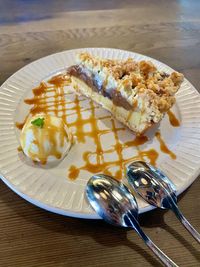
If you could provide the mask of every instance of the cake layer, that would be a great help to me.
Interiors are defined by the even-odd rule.
[[[80,94],[84,95],[89,98],[93,100],[99,104],[104,108],[110,112],[117,120],[121,122],[129,128],[137,135],[141,135],[148,128],[154,124],[153,122],[149,123],[147,123],[146,119],[146,115],[140,111],[137,111],[127,110],[124,108],[113,104],[112,100],[92,90],[90,86],[88,86],[85,82],[81,80],[76,77],[72,77],[72,84],[77,93]]]
[[[106,90],[105,83],[102,84],[97,81],[99,80],[95,78],[94,75],[90,75],[86,72],[85,72],[83,68],[82,68],[78,65],[74,65],[68,69],[68,73],[72,76],[76,77],[85,82],[93,91],[98,93],[112,100],[115,105],[123,107],[128,110],[132,109],[132,107],[125,97],[124,98],[118,90],[117,92],[117,88],[110,88]]]

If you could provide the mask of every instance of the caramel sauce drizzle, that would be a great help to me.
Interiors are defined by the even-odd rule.
[[[176,159],[176,155],[170,150],[169,149],[162,138],[160,132],[156,132],[156,133],[155,135],[160,144],[160,150],[164,153],[169,155],[172,159]]]
[[[42,82],[39,86],[33,89],[33,98],[24,100],[25,103],[32,106],[30,110],[30,114],[33,115],[40,113],[48,114],[53,112],[56,116],[61,117],[72,131],[77,140],[78,143],[86,143],[86,137],[91,138],[94,142],[95,148],[95,152],[85,151],[82,156],[84,162],[83,166],[79,166],[71,165],[68,170],[67,176],[73,180],[79,177],[80,170],[85,170],[94,173],[99,173],[99,172],[110,175],[114,175],[117,179],[121,179],[124,174],[126,165],[134,160],[149,160],[152,165],[156,165],[156,161],[159,155],[155,149],[141,150],[140,146],[146,143],[148,140],[147,136],[135,137],[133,134],[133,140],[122,143],[119,138],[118,132],[123,130],[125,134],[127,130],[123,127],[117,127],[115,121],[110,114],[100,118],[96,118],[95,113],[99,106],[90,99],[88,107],[79,104],[87,99],[85,97],[76,95],[73,101],[68,101],[68,95],[71,96],[75,93],[66,93],[63,87],[70,84],[70,79],[63,75],[58,75],[53,77],[46,83]],[[113,133],[115,140],[115,144],[110,149],[106,150],[103,149],[101,141],[101,136],[108,133]],[[161,151],[168,154],[174,158],[176,157],[166,146],[159,133],[157,133],[156,136],[160,143]],[[111,122],[111,128],[104,130],[98,128],[98,120],[102,120],[108,118]],[[124,158],[123,153],[124,149],[131,147],[135,147],[138,155],[131,156],[127,159]],[[105,161],[104,157],[107,153],[111,153],[113,152],[117,153],[117,159],[113,161]],[[90,112],[90,116],[86,119],[82,117],[82,112],[86,110]],[[68,118],[73,115],[77,115],[76,119],[72,122],[68,122]],[[21,130],[25,122],[21,123],[16,123],[16,126]],[[86,124],[89,124],[91,128],[87,131],[83,130]],[[95,163],[91,163],[91,157],[96,159]],[[49,91],[54,97],[54,99],[48,95]],[[111,170],[114,167],[116,170],[114,174]]]
[[[97,164],[92,164],[89,159],[95,153],[87,151],[83,154],[83,158],[85,163],[85,165],[79,168],[73,165],[69,168],[69,179],[75,179],[78,177],[80,170],[85,170],[94,173],[102,172],[108,175],[113,175],[109,168],[118,166],[118,169],[114,175],[116,179],[121,179],[125,172],[125,165],[135,160],[143,159],[148,158],[151,164],[155,165],[158,154],[156,150],[152,149],[145,151],[140,151],[138,147],[138,152],[137,156],[133,156],[127,159],[123,159],[123,149],[129,147],[138,146],[143,144],[147,142],[148,138],[145,136],[137,137],[132,141],[121,143],[119,140],[117,132],[118,132],[119,128],[116,128],[114,119],[111,119],[112,125],[111,132],[114,133],[116,143],[113,148],[109,150],[103,151],[102,148],[98,132],[98,130],[96,132],[95,139],[96,149],[95,154],[97,157]],[[108,162],[104,161],[103,156],[107,153],[111,153],[113,152],[117,152],[118,159],[114,161]],[[94,128],[98,129],[96,128],[96,125]]]
[[[180,125],[180,124],[179,120],[178,120],[173,112],[169,110],[168,112],[167,112],[170,124],[174,127],[179,127]]]

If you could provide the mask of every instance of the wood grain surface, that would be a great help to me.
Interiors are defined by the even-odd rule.
[[[98,1],[61,1],[45,0],[41,1],[9,0],[5,1],[0,0],[0,84],[16,71],[27,64],[39,58],[55,52],[81,47],[108,47],[119,48],[141,53],[155,58],[180,71],[200,90],[200,1],[164,1],[158,0],[154,1],[140,0],[108,1],[104,0]],[[133,230],[117,228],[108,225],[102,221],[83,220],[59,216],[42,210],[26,202],[0,182],[0,267],[29,267],[100,266],[162,266],[143,243]],[[144,230],[160,248],[180,266],[200,266],[200,247],[186,231],[170,211],[163,211],[155,210],[140,216],[140,222]],[[193,184],[179,199],[179,205],[188,220],[200,231],[200,179],[197,179]]]

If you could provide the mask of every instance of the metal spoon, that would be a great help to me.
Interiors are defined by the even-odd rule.
[[[200,243],[200,235],[187,220],[183,215],[179,209],[177,205],[177,201],[176,190],[175,186],[162,171],[156,168],[145,162],[141,161],[137,161],[130,164],[127,168],[127,174],[128,180],[130,184],[141,197],[150,204],[157,207],[164,209],[171,209],[184,226],[195,239]]]
[[[116,226],[132,227],[144,241],[146,244],[160,260],[165,266],[177,266],[174,262],[163,253],[150,239],[143,231],[140,227],[138,221],[138,208],[137,203],[135,198],[126,186],[109,176],[101,174],[92,176],[87,184],[86,193],[88,199],[91,205],[98,214],[101,217],[107,222]]]

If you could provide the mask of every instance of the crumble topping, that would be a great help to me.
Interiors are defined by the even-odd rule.
[[[137,134],[142,134],[146,129],[150,128],[153,124],[157,123],[162,119],[164,115],[172,106],[175,102],[174,94],[177,92],[184,78],[182,74],[177,72],[173,72],[170,74],[158,70],[152,62],[143,60],[138,62],[131,58],[124,60],[119,60],[103,59],[93,56],[85,52],[78,55],[77,65],[72,66],[68,68],[68,72],[69,76],[73,76],[84,82],[88,87],[84,87],[80,89],[85,95],[90,97],[112,113],[118,118],[118,120],[125,124]],[[119,109],[112,109],[112,104]]]
[[[156,112],[164,113],[174,104],[175,100],[174,95],[178,90],[183,79],[183,74],[176,72],[171,73],[170,75],[163,72],[159,72],[153,63],[149,61],[144,61],[137,62],[133,59],[129,58],[126,60],[121,60],[101,59],[84,52],[84,53],[79,54],[79,61],[83,67],[87,68],[87,71],[91,72],[94,76],[96,80],[105,85],[106,89],[115,88],[120,92],[122,96],[126,98],[129,103],[134,106],[136,99],[140,105],[142,101],[140,99],[141,97],[146,100],[147,100],[148,104],[146,108],[150,107]],[[142,106],[147,105],[143,103]]]

